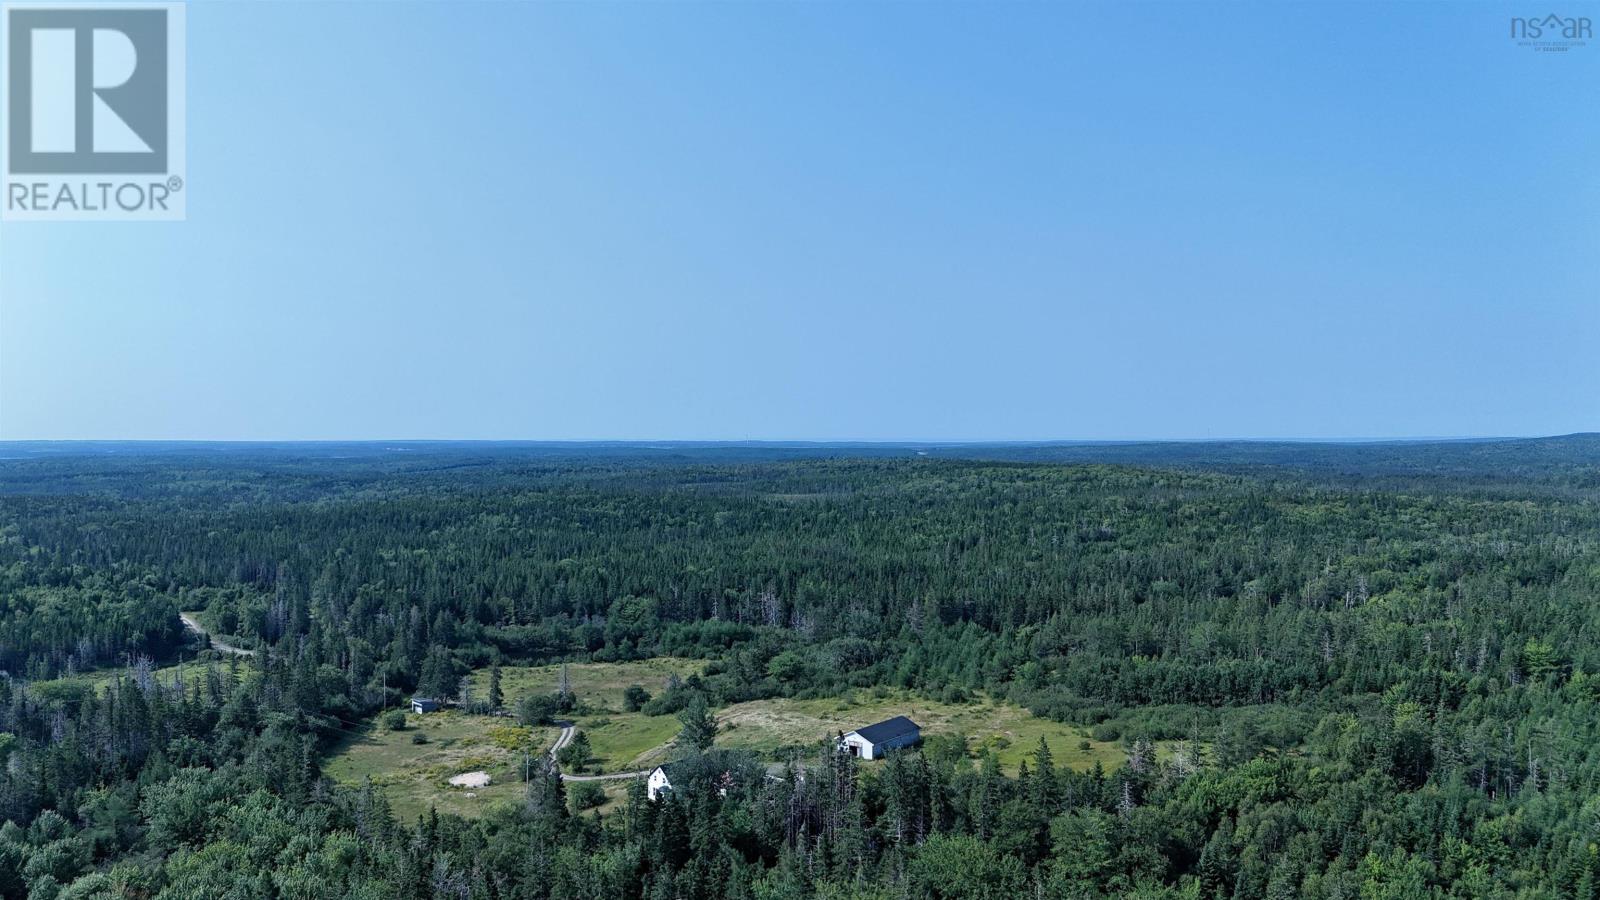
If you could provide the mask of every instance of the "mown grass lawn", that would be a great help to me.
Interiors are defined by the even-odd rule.
[[[673,741],[681,727],[677,717],[669,715],[651,717],[640,714],[627,714],[618,716],[579,716],[574,720],[579,730],[586,734],[593,749],[593,761],[588,769],[594,773],[632,771],[650,768],[670,758]]]

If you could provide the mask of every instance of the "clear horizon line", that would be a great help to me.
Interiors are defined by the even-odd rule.
[[[244,444],[267,445],[310,444],[506,444],[579,445],[610,444],[633,445],[668,444],[869,445],[941,445],[948,446],[1134,444],[1145,443],[1354,443],[1500,441],[1550,439],[1600,433],[1586,430],[1560,433],[1448,435],[1282,436],[1163,437],[1065,438],[727,438],[616,438],[446,437],[410,438],[393,437],[227,438],[208,437],[114,438],[0,438],[0,444]]]

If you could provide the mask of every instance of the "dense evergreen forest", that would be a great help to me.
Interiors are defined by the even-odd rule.
[[[1540,440],[1386,444],[812,445],[0,445],[0,898],[1077,898],[1600,898],[1600,436]],[[639,788],[610,815],[582,813],[549,762],[531,767],[524,801],[473,821],[437,814],[401,821],[378,790],[337,787],[318,768],[329,743],[415,691],[450,697],[467,671],[498,664],[661,657],[704,659],[705,672],[655,700],[682,711],[776,696],[826,697],[850,688],[899,687],[953,702],[986,693],[1122,742],[1126,766],[1071,772],[1043,747],[1014,775],[959,741],[935,740],[869,767],[820,745],[779,775],[719,758],[654,802]],[[255,656],[219,658],[178,620],[193,610]]]

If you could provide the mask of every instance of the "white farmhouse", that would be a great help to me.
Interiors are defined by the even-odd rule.
[[[649,771],[646,777],[647,796],[653,801],[674,790],[711,789],[724,797],[737,781],[754,777],[758,771],[743,752],[715,749],[702,754],[662,764]]]
[[[906,716],[898,716],[845,734],[839,740],[839,748],[863,759],[877,759],[883,757],[887,751],[913,745],[920,741],[920,728]]]
[[[656,800],[661,793],[672,790],[672,786],[668,771],[668,765],[660,765],[651,770],[647,777],[647,795],[649,800]]]

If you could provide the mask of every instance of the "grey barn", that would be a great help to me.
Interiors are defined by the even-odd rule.
[[[889,750],[910,746],[920,741],[920,728],[911,720],[903,715],[892,718],[842,735],[839,740],[840,748],[863,759],[879,759]]]

